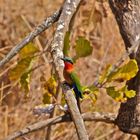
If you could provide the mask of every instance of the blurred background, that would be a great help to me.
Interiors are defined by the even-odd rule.
[[[83,85],[88,85],[94,82],[97,77],[100,66],[102,66],[101,72],[105,68],[107,64],[115,64],[117,60],[121,57],[125,49],[121,36],[120,36],[117,24],[108,4],[107,0],[84,0],[81,4],[79,9],[76,15],[71,31],[71,43],[73,47],[77,36],[83,36],[90,41],[91,45],[93,49],[92,55],[87,57],[78,59],[75,65],[78,74]],[[51,69],[50,58],[48,58],[48,61],[44,61],[42,54],[35,63],[35,67],[38,67],[31,73],[30,90],[27,97],[25,97],[25,92],[21,88],[18,81],[14,82],[10,80],[9,75],[9,71],[16,63],[19,60],[18,55],[7,64],[0,70],[0,138],[1,140],[9,134],[21,129],[28,125],[41,120],[48,119],[49,115],[45,115],[37,116],[33,115],[33,108],[38,105],[42,104],[43,95],[42,80],[40,79],[45,79],[46,81],[50,78],[51,74]],[[4,0],[0,0],[0,59],[4,58],[4,56],[30,32],[40,23],[50,15],[60,8],[63,2],[62,0],[25,0]],[[86,126],[90,140],[133,140],[136,138],[134,136],[122,133],[116,126],[99,122],[86,122]],[[84,100],[82,103],[82,112],[95,111],[102,112],[106,112],[117,113],[119,108],[120,103],[115,101],[111,99],[111,97],[107,96],[104,90],[101,90],[98,96],[98,99],[94,105],[88,100]],[[76,130],[75,129],[73,123],[64,123],[53,126],[52,140],[77,140]],[[34,43],[39,49],[43,48],[53,39],[53,35],[56,28],[56,24],[55,24],[40,35]],[[43,140],[46,133],[46,128],[41,130],[37,131],[20,138],[21,140],[27,138],[30,140]],[[73,48],[71,48],[71,56],[73,53]]]

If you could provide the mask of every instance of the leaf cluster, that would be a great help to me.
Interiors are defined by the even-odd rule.
[[[24,47],[20,52],[19,54],[19,58],[18,62],[9,72],[9,77],[11,81],[19,81],[22,88],[26,93],[28,93],[30,88],[29,85],[30,81],[30,77],[31,73],[35,58],[34,57],[35,53],[39,52],[38,48],[32,43],[30,43]]]
[[[131,60],[125,64],[119,67],[114,69],[113,65],[108,65],[104,71],[100,76],[97,84],[93,84],[88,86],[82,86],[82,88],[84,99],[82,100],[89,99],[94,103],[96,102],[99,93],[101,88],[105,89],[107,94],[114,99],[114,100],[123,102],[127,100],[127,98],[131,98],[135,96],[136,94],[134,90],[129,90],[127,86],[126,87],[126,82],[132,78],[135,77],[138,71],[138,66],[136,60],[133,59]],[[25,93],[28,93],[30,89],[30,79],[33,66],[35,59],[34,55],[39,51],[36,46],[32,43],[31,43],[27,45],[20,51],[19,56],[19,60],[15,67],[11,69],[9,73],[9,77],[11,81],[19,81],[20,84]],[[52,99],[55,99],[56,94],[57,84],[57,83],[55,78],[53,74],[48,80],[44,79],[44,77],[41,78],[43,93],[43,104],[52,104]],[[88,40],[83,37],[79,36],[76,40],[74,47],[75,55],[73,58],[75,62],[78,58],[86,57],[92,54],[93,49]],[[63,52],[65,56],[69,56],[70,46],[70,34],[68,31],[65,36]],[[62,100],[62,104],[65,105],[65,101],[63,96]]]
[[[113,65],[108,65],[105,70],[100,76],[98,80],[97,84],[88,86],[83,86],[83,88],[84,98],[92,100],[93,103],[95,103],[97,99],[97,95],[99,92],[101,88],[103,88],[105,89],[107,94],[115,100],[118,101],[125,101],[128,99],[126,98],[131,98],[135,96],[136,94],[134,90],[129,90],[126,85],[126,82],[132,78],[135,77],[138,71],[138,66],[136,60],[132,59],[133,60],[129,60],[129,62],[115,69]],[[80,58],[82,57],[86,57],[90,55],[92,53],[93,49],[90,44],[90,42],[83,37],[78,37],[78,38],[75,43],[74,49],[75,49],[76,54],[73,58],[75,61]],[[69,55],[70,47],[70,34],[71,33],[67,32],[65,37],[64,44],[63,52],[65,56],[67,56]]]

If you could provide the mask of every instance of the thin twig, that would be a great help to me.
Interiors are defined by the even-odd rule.
[[[109,52],[110,47],[112,46],[112,41],[113,43],[114,36],[113,36],[107,47],[101,62],[100,61],[100,65],[97,71],[97,78],[99,81],[99,77],[103,67],[104,63]]]
[[[55,99],[57,99],[54,101],[58,103],[56,104],[60,104],[61,99],[60,101],[59,97],[61,85],[59,83],[56,90],[56,95]],[[46,139],[45,137],[46,140],[51,140],[52,128],[52,126],[49,126],[47,129]],[[52,112],[50,116],[50,118],[52,118],[56,116],[56,113],[57,109],[55,105],[53,112],[52,110]]]
[[[54,118],[46,120],[41,121],[28,126],[23,129],[12,134],[5,138],[4,140],[13,140],[17,138],[32,132],[42,129],[48,126],[53,125],[64,122],[70,122],[72,121],[70,116],[67,113],[66,115],[58,116]],[[116,115],[115,114],[107,113],[91,112],[86,113],[82,114],[82,116],[85,122],[86,121],[90,121],[103,122],[113,124],[111,123],[115,124]]]
[[[43,48],[40,42],[39,37],[38,35],[35,39],[37,45],[41,53],[42,52],[43,52],[44,49]],[[27,26],[30,30],[31,32],[33,29],[28,21],[24,15],[21,15],[21,17]],[[44,54],[42,54],[43,58],[46,64],[48,62],[47,59],[46,55]]]
[[[34,38],[47,29],[54,23],[58,20],[59,17],[62,10],[62,7],[61,9],[57,11],[45,20],[39,25],[30,33],[28,33],[30,34],[26,36],[21,42],[11,49],[11,50],[0,62],[0,67],[4,66],[4,65],[12,59],[22,48],[34,39]]]
[[[109,76],[112,72],[113,72],[117,71],[120,66],[121,66],[128,56],[129,56],[133,53],[136,52],[140,44],[140,39],[135,42],[134,43],[121,57],[114,65],[113,64],[111,69],[108,73]],[[99,79],[95,81],[94,84],[95,86],[99,87],[103,87],[106,83],[106,81],[105,81],[101,84],[99,83]]]

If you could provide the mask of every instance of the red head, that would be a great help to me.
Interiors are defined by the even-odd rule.
[[[64,62],[64,66],[65,64],[64,69],[65,70],[68,72],[72,72],[74,68],[72,59],[68,57],[64,57],[66,58],[61,58]]]

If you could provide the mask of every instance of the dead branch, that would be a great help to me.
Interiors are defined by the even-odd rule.
[[[62,50],[63,46],[64,38],[66,31],[70,30],[69,29],[69,24],[80,2],[80,0],[66,0],[63,5],[63,8],[59,19],[57,23],[57,26],[54,36],[51,46],[51,54],[53,59],[53,63],[55,70],[56,73],[58,78],[58,86],[60,86],[62,81],[63,81],[63,77],[62,73],[63,67],[63,63],[60,59],[60,57],[63,57],[63,53]],[[57,92],[56,97],[57,102],[59,103],[61,100],[61,96],[62,96],[61,92]],[[49,130],[49,131],[46,136],[46,139],[50,139],[51,135],[51,127],[47,129]],[[50,116],[53,117],[53,116],[54,115]]]
[[[77,9],[80,2],[80,0],[70,0],[72,1],[66,0],[63,6],[63,8],[62,12],[58,21],[57,28],[55,32],[54,38],[51,45],[51,52],[53,59],[54,66],[59,79],[59,84],[64,80],[62,80],[63,78],[62,73],[62,69],[60,69],[60,66],[63,67],[63,62],[59,59],[64,56],[62,51],[64,38],[66,31],[68,31],[70,22]],[[72,99],[74,100],[69,100],[68,95],[71,97],[73,96],[72,92],[73,91],[69,92],[71,90],[68,90],[65,95],[66,98],[65,98],[67,102],[70,109],[70,112],[72,116],[74,123],[76,127],[77,133],[79,137],[79,139],[84,139],[84,140],[88,139],[85,127],[81,116],[79,111],[77,107],[75,104],[76,100],[75,102],[74,96]],[[75,110],[72,109],[71,105],[75,105],[74,108]],[[74,112],[76,109],[76,113]],[[68,93],[70,94],[67,94]]]
[[[0,62],[0,67],[4,66],[4,65],[12,59],[22,48],[34,39],[34,38],[47,29],[54,23],[58,20],[59,17],[62,10],[62,7],[61,9],[57,11],[45,20],[39,25],[30,33],[28,33],[30,34],[26,36],[21,42],[11,49],[11,50]]]
[[[78,8],[79,4],[80,4],[81,0],[66,0],[64,3],[63,7],[62,12],[59,19],[57,24],[57,28],[55,32],[54,38],[51,45],[51,52],[53,60],[53,63],[58,77],[59,83],[59,84],[63,81],[62,70],[63,66],[63,62],[60,58],[64,57],[63,56],[63,52],[62,51],[64,39],[65,34],[69,29],[70,22],[75,13]],[[88,140],[88,136],[85,128],[84,123],[78,108],[76,102],[76,101],[73,94],[71,90],[66,90],[64,91],[65,95],[65,98],[67,103],[70,110],[71,116],[74,122],[77,132],[77,134],[79,138],[79,140]],[[61,66],[61,70],[60,68]],[[59,97],[58,98],[59,100]]]
[[[63,91],[65,96],[66,101],[68,105],[71,116],[76,128],[77,133],[79,140],[87,140],[89,139],[87,133],[87,131],[86,131],[83,119],[80,113],[80,111],[77,106],[77,102],[72,91],[72,90],[69,89],[69,87],[65,87],[64,89],[63,87]]]
[[[78,8],[79,4],[80,4],[81,0],[66,0],[64,3],[63,7],[62,12],[59,19],[57,23],[57,28],[54,35],[54,38],[51,45],[51,52],[53,59],[54,65],[56,69],[56,73],[57,72],[60,79],[59,79],[62,83],[63,79],[62,72],[63,65],[64,65],[62,60],[59,58],[63,57],[63,53],[62,51],[64,39],[65,34],[69,29],[69,25],[75,13]]]
[[[117,71],[118,69],[121,65],[122,63],[123,65],[123,61],[124,63],[126,59],[132,54],[136,52],[137,52],[137,51],[139,48],[140,43],[140,39],[139,39],[133,43],[130,48],[127,49],[125,53],[120,57],[122,58],[119,58],[117,62],[113,65],[112,66],[111,70],[109,71],[108,75],[113,72]],[[105,83],[99,84],[99,79],[97,79],[96,81],[95,79],[94,85],[100,87],[102,87],[106,82],[107,81],[103,82]]]
[[[41,121],[28,126],[23,129],[12,134],[5,138],[4,140],[13,140],[17,138],[32,132],[42,129],[48,126],[58,124],[56,123],[70,122],[72,121],[70,116],[68,115],[70,114],[66,114],[64,115],[55,117],[55,118],[50,119]],[[116,116],[115,114],[107,113],[91,112],[86,113],[82,114],[82,116],[85,122],[86,121],[91,121],[100,122],[98,121],[102,122],[114,124],[117,122],[115,122]]]

